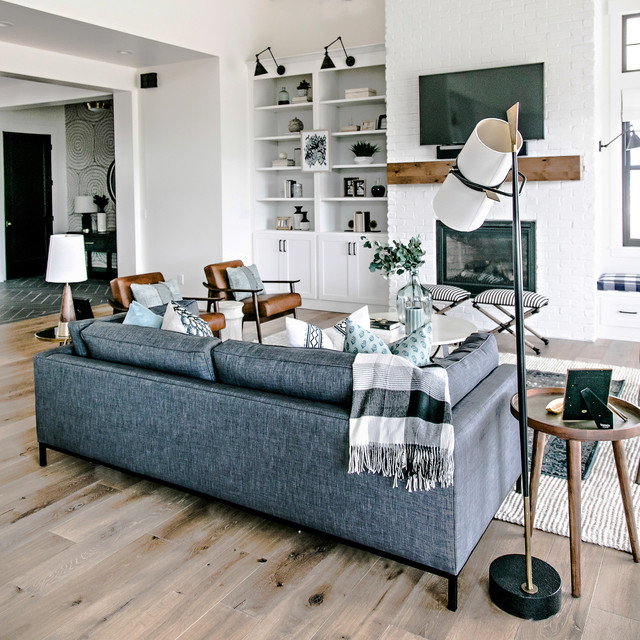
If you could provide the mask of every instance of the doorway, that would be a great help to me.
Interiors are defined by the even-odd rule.
[[[46,268],[49,238],[53,229],[51,162],[51,135],[3,132],[4,156],[5,218],[6,271],[7,279],[44,275]]]

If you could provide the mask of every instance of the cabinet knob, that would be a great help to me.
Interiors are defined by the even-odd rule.
[[[12,226],[12,222],[10,221],[6,221],[6,227],[10,227]]]

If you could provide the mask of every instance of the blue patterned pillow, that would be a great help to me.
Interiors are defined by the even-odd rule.
[[[391,353],[400,356],[419,367],[428,365],[431,361],[430,357],[432,344],[432,325],[430,321],[428,324],[420,327],[415,330],[408,336],[390,346]]]
[[[349,318],[346,318],[346,330],[343,350],[350,353],[385,354],[389,354],[390,351],[386,344],[369,330],[362,327]]]
[[[198,316],[191,313],[185,308],[175,302],[168,302],[161,328],[165,330],[173,331],[186,334],[207,337],[213,337],[212,331],[208,324]]]
[[[256,266],[254,265],[248,265],[250,266],[230,267],[226,269],[229,281],[230,287],[236,289],[259,289],[258,295],[265,293],[264,286]],[[247,292],[234,292],[234,296],[237,301],[243,300],[252,296],[252,294]]]

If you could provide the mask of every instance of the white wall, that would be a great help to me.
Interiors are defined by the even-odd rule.
[[[530,143],[529,155],[582,155],[584,160],[584,179],[578,182],[529,182],[521,199],[521,215],[524,220],[536,220],[538,257],[537,290],[550,298],[550,304],[530,323],[551,337],[593,340],[596,335],[596,184],[594,167],[596,116],[595,91],[595,0],[530,0],[525,3],[509,3],[502,0],[450,0],[444,4],[419,0],[386,0],[388,162],[435,160],[435,147],[419,146],[418,77],[423,74],[538,62],[545,62],[545,113],[546,139]],[[428,282],[435,282],[435,218],[431,202],[439,186],[431,185],[393,186],[389,187],[389,230],[391,239],[407,239],[419,232],[427,244],[427,259],[423,274]],[[492,218],[511,219],[511,205],[508,201],[493,208]],[[466,314],[479,326],[487,326],[482,316],[466,304],[460,312]]]
[[[67,230],[67,187],[66,164],[65,121],[64,106],[23,110],[0,110],[0,202],[4,203],[4,153],[2,137],[3,132],[12,132],[51,135],[52,151],[52,212],[54,217],[53,226],[54,233],[59,233]],[[4,205],[0,210],[0,281],[4,281],[6,277],[5,232],[5,218]]]

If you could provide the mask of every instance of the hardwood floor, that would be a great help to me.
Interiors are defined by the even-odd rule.
[[[640,638],[640,568],[628,554],[588,544],[582,544],[582,598],[570,596],[569,542],[567,538],[536,531],[533,540],[534,554],[550,562],[563,576],[563,597],[561,613],[546,621],[530,622],[511,617],[494,606],[488,596],[488,565],[497,555],[523,551],[522,528],[494,520],[460,575],[459,609],[455,614],[446,609],[447,582],[442,578],[269,521],[236,508],[51,451],[47,468],[38,467],[35,433],[32,355],[53,345],[33,339],[34,332],[56,323],[52,316],[0,325],[2,405],[0,411],[0,638],[9,640],[90,639],[272,640],[286,638],[313,640],[458,640],[558,638],[591,640]],[[544,356],[640,367],[640,343],[557,341],[544,349]],[[302,311],[301,317],[327,327],[339,314]],[[282,330],[283,320],[264,325],[265,335]],[[500,337],[501,349],[513,350],[512,338]]]

